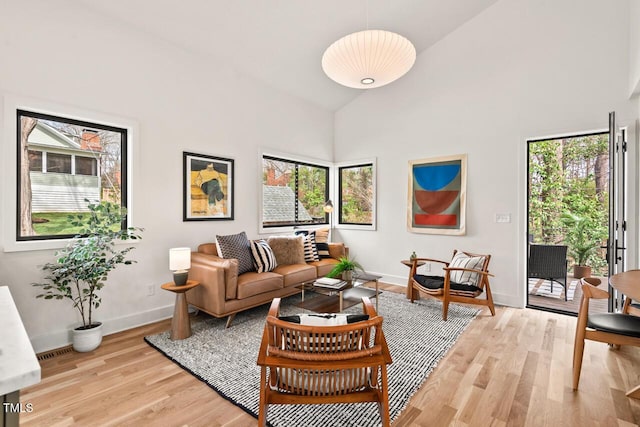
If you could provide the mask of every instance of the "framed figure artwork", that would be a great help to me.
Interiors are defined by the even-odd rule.
[[[465,235],[466,180],[466,170],[467,154],[463,154],[409,161],[407,225],[409,231],[416,233],[455,235]]]
[[[183,152],[184,187],[183,192],[183,221],[214,220],[234,220],[234,160],[230,159],[186,152]]]

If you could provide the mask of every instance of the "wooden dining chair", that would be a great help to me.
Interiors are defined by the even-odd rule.
[[[428,296],[442,301],[443,320],[447,321],[449,302],[455,302],[487,306],[494,317],[495,310],[488,277],[494,277],[488,271],[491,255],[477,254],[454,250],[451,262],[434,259],[417,257],[413,261],[410,274],[411,292],[411,302],[419,298],[420,294],[424,294]],[[435,276],[423,275],[416,273],[420,262],[438,263],[443,265],[444,276]],[[486,298],[477,298],[484,293]]]
[[[392,360],[382,328],[383,318],[377,314],[369,299],[362,297],[365,319],[338,326],[312,326],[294,323],[291,318],[279,318],[280,298],[274,299],[267,316],[257,362],[261,369],[260,383],[259,426],[266,426],[268,407],[273,404],[319,404],[377,402],[382,426],[390,426],[388,395],[387,366]]]
[[[585,344],[585,340],[589,340],[601,342],[616,346],[625,345],[640,346],[640,317],[622,313],[607,313],[589,314],[589,300],[594,299],[605,299],[609,297],[608,292],[593,285],[583,278],[580,282],[582,293],[575,334],[573,362],[573,390],[577,390],[580,378]],[[631,397],[640,397],[640,385],[626,394]]]

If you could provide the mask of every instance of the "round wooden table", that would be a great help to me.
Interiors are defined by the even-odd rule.
[[[613,288],[614,288],[619,292],[632,299],[640,301],[640,270],[631,270],[615,274],[609,278],[609,282]]]
[[[407,299],[411,299],[412,287],[411,277],[409,272],[409,274],[406,292],[406,297]],[[405,265],[410,268],[411,268],[413,264],[413,260],[401,260],[401,263]],[[419,267],[427,263],[425,262],[427,261],[418,261],[417,263],[417,267]]]
[[[172,317],[170,340],[179,340],[187,338],[191,335],[191,329],[188,311],[188,306],[185,294],[188,290],[192,289],[200,285],[200,282],[192,280],[188,280],[186,284],[179,286],[172,282],[166,283],[160,286],[162,289],[176,293],[176,298],[175,302],[173,318]]]

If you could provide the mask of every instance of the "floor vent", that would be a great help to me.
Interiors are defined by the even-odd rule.
[[[73,349],[71,346],[67,347],[55,350],[49,352],[43,353],[37,355],[37,359],[41,361],[44,360],[48,360],[58,356],[70,353],[74,350]]]

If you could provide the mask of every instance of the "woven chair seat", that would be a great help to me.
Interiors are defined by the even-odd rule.
[[[416,274],[413,278],[423,289],[423,292],[432,295],[442,295],[444,288],[444,277],[440,276],[429,276]],[[478,297],[483,291],[482,289],[474,285],[460,284],[454,282],[450,282],[450,294],[469,297]]]

